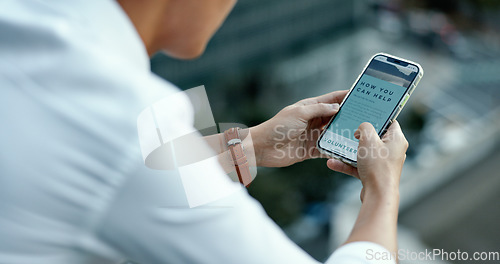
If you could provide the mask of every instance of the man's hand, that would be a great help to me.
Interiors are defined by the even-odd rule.
[[[339,106],[348,91],[338,91],[316,97],[302,100],[283,109],[271,119],[255,127],[250,128],[250,130],[255,151],[257,166],[270,167],[281,167],[288,166],[307,159],[316,158],[321,156],[316,147],[316,142],[323,128],[328,122],[332,116],[338,112]]]
[[[359,140],[357,168],[348,165],[338,160],[333,159],[327,160],[327,165],[330,169],[344,173],[355,177],[361,180],[364,188],[361,194],[362,201],[366,190],[381,192],[393,191],[398,189],[401,172],[403,164],[406,158],[406,151],[408,147],[408,143],[405,138],[397,120],[389,128],[381,140],[371,123],[366,122],[361,124],[354,135]]]
[[[408,147],[408,143],[405,138],[398,123],[394,122],[389,128],[381,140],[371,123],[362,123],[354,134],[359,140],[357,169],[336,160],[331,159],[327,161],[327,165],[330,169],[352,175],[360,179],[363,185],[360,197],[363,203],[356,222],[350,235],[346,243],[361,241],[369,241],[377,243],[383,246],[392,253],[397,252],[397,223],[399,200],[399,184],[402,167],[406,157],[405,153]]]

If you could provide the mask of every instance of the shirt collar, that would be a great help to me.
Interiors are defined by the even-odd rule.
[[[91,32],[95,40],[99,42],[100,48],[103,48],[138,68],[150,71],[150,63],[147,51],[135,27],[129,17],[117,2],[113,0],[105,0],[103,1],[79,1],[78,12],[83,23]],[[73,10],[75,10],[74,2],[71,0]]]

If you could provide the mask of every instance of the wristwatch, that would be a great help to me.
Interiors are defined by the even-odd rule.
[[[249,168],[249,164],[246,156],[243,149],[242,142],[240,137],[239,128],[231,128],[225,131],[224,134],[228,149],[230,150],[232,160],[235,166],[236,171],[239,180],[244,186],[248,187],[252,180]]]

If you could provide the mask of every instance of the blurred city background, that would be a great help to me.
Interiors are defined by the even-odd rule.
[[[160,54],[151,59],[152,71],[184,89],[205,84],[216,122],[237,122],[252,126],[269,119],[282,108],[304,98],[349,88],[373,53],[384,52],[419,62],[426,74],[398,119],[410,143],[407,161],[402,175],[399,238],[400,248],[416,251],[436,248],[451,252],[500,251],[500,142],[500,0],[416,0],[412,1],[358,0],[239,0],[233,12],[208,46],[206,54],[194,61],[177,61]],[[292,239],[318,260],[322,261],[347,238],[360,206],[359,197],[360,183],[350,177],[330,171],[326,166],[326,159],[308,161],[285,168],[259,168],[258,176],[249,189],[250,194],[260,201],[268,213]]]

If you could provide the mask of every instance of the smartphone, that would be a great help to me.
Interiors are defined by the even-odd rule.
[[[408,100],[423,75],[423,68],[417,63],[384,53],[378,53],[371,58],[351,88],[341,104],[338,112],[330,121],[321,134],[317,142],[317,147],[319,151],[329,156],[340,160],[355,167],[357,166],[357,153],[359,141],[354,137],[354,133],[362,122],[370,122],[375,128],[378,134],[382,136],[398,115]]]

